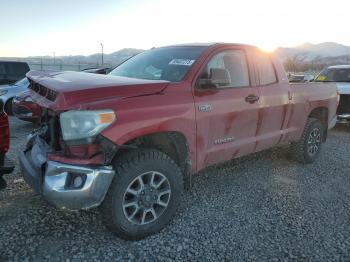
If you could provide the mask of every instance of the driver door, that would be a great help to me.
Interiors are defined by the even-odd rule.
[[[196,111],[197,133],[197,156],[198,170],[212,164],[227,160],[244,155],[252,153],[254,150],[256,142],[256,135],[259,113],[259,92],[254,83],[255,81],[251,73],[253,71],[248,61],[245,50],[237,49],[230,49],[217,52],[210,57],[205,65],[197,82],[194,92],[194,96]],[[213,72],[227,72],[228,79],[211,79]],[[204,82],[215,82],[215,86],[210,87],[200,84]],[[220,78],[226,78],[226,73],[222,73]]]

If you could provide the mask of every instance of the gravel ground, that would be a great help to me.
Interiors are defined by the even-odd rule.
[[[304,166],[288,159],[287,148],[277,148],[208,168],[194,178],[195,186],[191,191],[186,192],[178,213],[171,224],[158,234],[136,242],[125,241],[118,238],[105,229],[96,210],[85,212],[65,212],[56,210],[35,194],[22,180],[17,162],[14,174],[5,176],[10,185],[0,193],[0,260],[48,260],[57,261],[106,260],[143,260],[148,261],[167,260],[204,260],[217,261],[222,260],[291,261],[295,260],[308,261],[350,261],[350,128],[339,126],[330,132],[329,137],[317,162],[311,165]],[[11,150],[9,156],[15,158],[17,149],[23,146],[25,135],[34,127],[30,124],[11,118]]]

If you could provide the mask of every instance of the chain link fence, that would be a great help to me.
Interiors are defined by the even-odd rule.
[[[107,64],[103,64],[103,65],[96,63],[95,64],[91,63],[84,63],[70,64],[66,64],[58,62],[59,63],[54,63],[32,62],[28,62],[28,64],[31,70],[50,70],[69,71],[79,71],[90,68],[103,68],[101,67],[107,68],[107,66],[109,68],[113,65]]]

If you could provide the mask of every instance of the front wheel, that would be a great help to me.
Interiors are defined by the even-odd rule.
[[[291,145],[293,153],[295,157],[299,162],[304,163],[310,163],[314,162],[318,155],[321,149],[324,135],[324,128],[321,122],[317,119],[313,118],[309,118],[305,126],[302,136],[299,141]]]
[[[109,190],[101,207],[102,217],[106,226],[120,237],[126,239],[133,240],[140,239],[160,231],[163,227],[169,223],[174,214],[182,196],[183,182],[181,171],[177,164],[167,155],[157,150],[149,149],[144,149],[137,152],[133,152],[123,157],[122,162],[116,166],[116,173]]]

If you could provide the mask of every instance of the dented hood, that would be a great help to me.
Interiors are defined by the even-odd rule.
[[[154,94],[162,92],[170,82],[161,80],[147,80],[96,74],[80,72],[64,71],[31,71],[26,74],[31,83],[31,92],[33,100],[41,106],[55,110],[61,111],[73,108],[79,108],[80,105],[106,99],[117,99]]]

